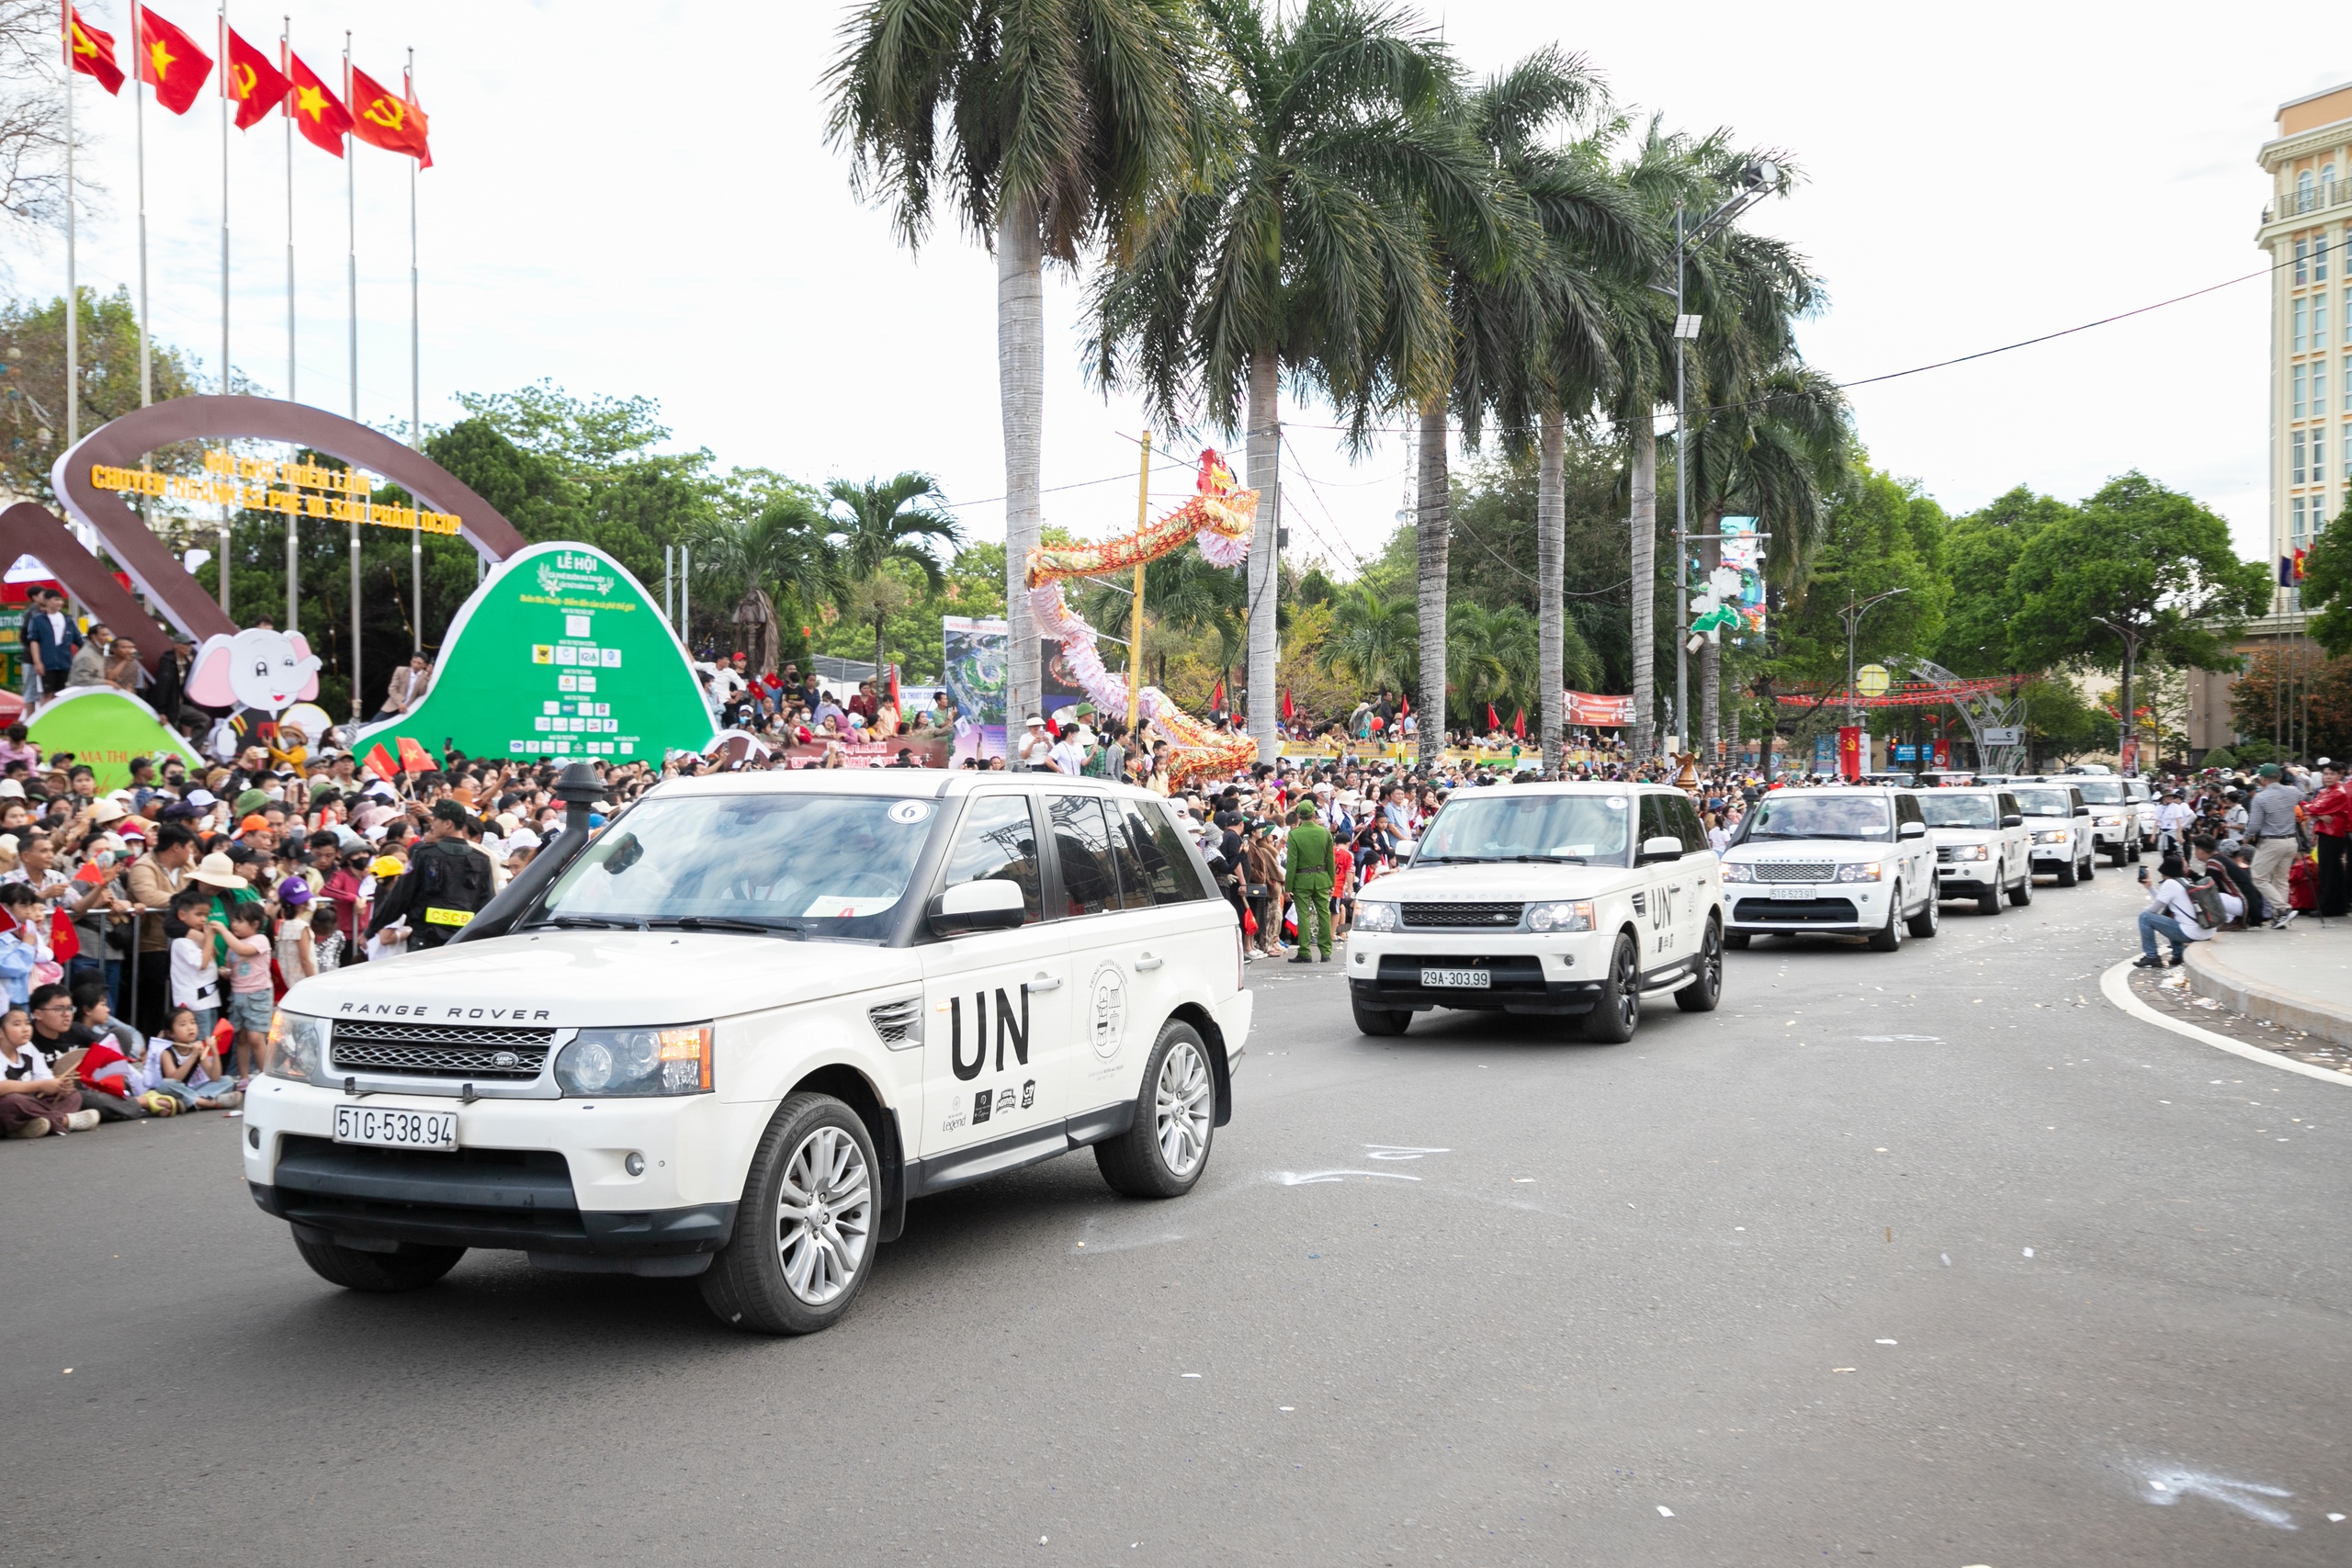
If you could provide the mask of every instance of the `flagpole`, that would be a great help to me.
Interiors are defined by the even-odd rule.
[[[226,0],[220,0],[215,57],[220,62],[221,199],[220,254],[221,270],[221,329],[220,392],[225,396],[233,390],[230,367],[230,260],[231,256],[229,145],[230,107],[232,96],[226,17]],[[232,508],[229,501],[221,502],[218,581],[220,605],[225,618],[231,615],[230,570]]]
[[[130,8],[134,69],[131,73],[134,98],[139,247],[139,341],[141,408],[152,403],[152,368],[150,352],[149,296],[143,147],[143,100],[144,51],[143,23],[134,4]]]
[[[419,160],[412,155],[409,165],[412,266],[412,447],[422,452],[421,390],[420,299],[417,229],[417,175]],[[412,618],[413,651],[421,654],[424,611],[421,516],[412,523],[413,588],[414,609]],[[413,47],[408,50],[408,62],[404,77],[404,95],[413,102]]]
[[[78,287],[76,259],[76,201],[74,180],[74,69],[71,0],[60,0],[63,19],[65,58],[64,86],[66,159],[67,297],[65,316],[66,369],[66,444],[68,449],[78,443]]]
[[[293,107],[282,101],[279,108],[284,121],[286,164],[287,248],[287,400],[296,401],[296,319],[293,167]],[[298,518],[290,510],[287,518],[285,541],[287,614],[285,630],[290,634],[298,628],[300,568],[298,544]],[[280,71],[290,76],[290,15],[282,18]]]
[[[348,129],[344,134],[346,174],[348,353],[351,420],[359,421],[357,342],[356,236],[356,141]],[[361,714],[362,660],[361,655],[361,550],[360,525],[356,513],[349,525],[350,583],[352,637],[350,657],[352,716],[356,724]],[[345,30],[344,102],[347,107],[351,100],[350,30]]]

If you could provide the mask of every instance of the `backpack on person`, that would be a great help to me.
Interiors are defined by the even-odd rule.
[[[2210,873],[2200,872],[2192,879],[2184,879],[2183,886],[2202,924],[2209,928],[2217,929],[2227,922],[2228,917],[2214,879]]]

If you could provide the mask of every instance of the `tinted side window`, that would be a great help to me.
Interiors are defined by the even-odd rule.
[[[1669,796],[1675,819],[1686,852],[1704,851],[1710,847],[1703,824],[1693,803],[1687,796]]]
[[[1060,914],[1078,916],[1103,913],[1119,906],[1119,888],[1113,860],[1111,840],[1099,798],[1091,795],[1053,795],[1045,797],[1060,874]]]
[[[1917,798],[1907,794],[1896,795],[1897,823],[1913,822],[1924,823],[1924,817]]]
[[[1148,908],[1158,900],[1137,848],[1132,825],[1124,818],[1121,800],[1106,796],[1097,802],[1108,826],[1111,859],[1116,873],[1118,895],[1113,907],[1132,909]]]
[[[1680,840],[1681,836],[1679,830],[1668,823],[1665,813],[1665,797],[1653,793],[1645,793],[1638,795],[1638,843],[1645,843],[1653,837],[1668,836]]]
[[[2022,815],[2021,807],[2017,797],[2010,794],[2003,793],[1998,795],[1999,810],[2003,816]]]
[[[1012,881],[1023,889],[1024,902],[1024,922],[1043,919],[1036,838],[1026,796],[1015,795],[981,796],[972,802],[959,829],[942,879],[943,889],[968,882],[991,879]]]
[[[1124,830],[1155,903],[1165,904],[1200,900],[1209,897],[1193,861],[1163,808],[1130,800],[1119,801]]]

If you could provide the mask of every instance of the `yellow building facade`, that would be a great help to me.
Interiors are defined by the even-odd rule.
[[[2259,160],[2273,186],[2256,241],[2271,260],[2269,530],[2271,568],[2309,543],[2344,506],[2352,483],[2352,83],[2288,102],[2278,108],[2275,137],[2261,147]],[[2274,600],[2274,615],[2295,619],[2301,606],[2292,588],[2281,588]]]

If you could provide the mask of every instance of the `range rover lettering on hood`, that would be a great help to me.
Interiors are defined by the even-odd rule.
[[[522,1021],[526,1020],[544,1021],[550,1017],[548,1010],[449,1006],[435,1007],[421,1003],[347,1002],[339,1005],[338,1015],[401,1017],[422,1019],[431,1016],[457,1020]]]

